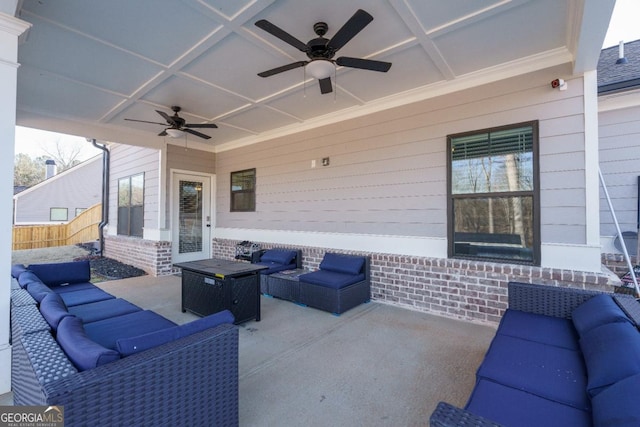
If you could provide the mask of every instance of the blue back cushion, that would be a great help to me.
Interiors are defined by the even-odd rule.
[[[624,323],[609,323],[593,329],[580,338],[580,343],[588,374],[587,390],[592,398],[609,386],[623,379],[640,373],[640,332],[629,323]]]
[[[572,318],[574,325],[580,336],[584,335],[592,329],[601,325],[609,323],[622,322],[631,322],[609,294],[600,294],[591,298],[574,309],[572,313]]]
[[[332,253],[325,253],[324,257],[320,264],[320,269],[325,270],[348,274],[353,274],[353,275],[361,273],[362,268],[365,262],[364,257]]]
[[[58,343],[72,363],[81,371],[89,369],[118,360],[121,356],[117,351],[105,348],[88,338],[83,327],[81,320],[73,316],[66,316],[59,322],[56,338]]]
[[[604,390],[592,399],[592,407],[593,421],[594,425],[600,426],[636,427],[640,425],[640,405],[638,405],[638,390],[640,390],[640,375],[634,375],[616,383]]]
[[[292,250],[278,249],[270,249],[265,252],[260,258],[260,262],[264,262],[275,263],[285,265],[291,264],[296,255],[296,252]]]
[[[56,286],[65,283],[89,282],[91,277],[90,270],[90,264],[88,260],[80,261],[61,263],[39,264],[31,264],[28,268],[32,271],[46,284],[52,286]]]
[[[71,315],[68,311],[66,306],[61,298],[58,294],[51,292],[53,293],[46,294],[40,303],[39,309],[41,314],[45,319],[54,331],[57,330],[60,321],[65,317]]]
[[[13,264],[11,268],[11,274],[13,278],[19,279],[18,278],[22,272],[28,271],[24,264]]]
[[[54,292],[40,281],[34,281],[27,284],[27,290],[34,300],[40,303],[47,294]]]
[[[574,350],[580,350],[578,336],[571,320],[563,318],[543,315],[510,309],[506,309],[496,333]]]
[[[152,348],[169,342],[225,323],[232,324],[235,320],[233,315],[229,310],[224,310],[182,325],[171,328],[140,335],[134,337],[118,339],[115,346],[122,356],[126,356]]]
[[[42,282],[34,273],[30,271],[26,271],[21,274],[18,278],[19,285],[23,288],[26,288],[28,284],[34,282],[38,282],[42,283]]]

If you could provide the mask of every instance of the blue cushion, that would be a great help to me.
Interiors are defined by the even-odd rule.
[[[226,310],[201,318],[183,325],[174,327],[132,337],[117,339],[116,344],[117,349],[123,357],[155,347],[180,338],[226,323],[231,324],[236,320],[229,310]]]
[[[272,262],[266,262],[260,261],[254,265],[259,265],[266,266],[268,269],[260,270],[260,274],[267,275],[275,273],[280,271],[296,269],[296,264],[286,264],[286,265],[278,263]]]
[[[325,270],[319,270],[314,272],[304,274],[299,276],[299,281],[302,283],[308,283],[334,289],[340,289],[352,284],[365,280],[364,274],[355,275],[331,271]]]
[[[515,310],[507,309],[502,318],[497,333],[519,338],[574,350],[581,350],[578,341],[578,336],[571,320],[563,318],[548,316]]]
[[[324,257],[320,264],[320,269],[325,270],[348,274],[360,274],[365,261],[364,257],[359,256],[348,255],[332,253],[325,253]]]
[[[78,305],[91,303],[104,300],[116,298],[115,297],[96,287],[91,289],[85,289],[76,291],[59,293],[59,294],[67,306],[70,307]]]
[[[141,311],[141,308],[123,299],[115,298],[96,302],[69,307],[68,312],[81,319],[84,324],[96,321],[110,318],[138,311]]]
[[[604,324],[618,322],[631,322],[628,318],[615,302],[609,294],[600,294],[591,298],[574,309],[572,313],[572,318],[574,325],[580,336],[594,328]]]
[[[19,276],[18,280],[19,284],[22,288],[26,288],[29,283],[36,282],[42,283],[42,282],[33,272],[27,271],[28,272],[24,272]]]
[[[97,286],[89,282],[79,282],[77,283],[69,284],[65,284],[57,286],[51,287],[52,291],[59,293],[73,292],[73,291],[89,289],[97,289]]]
[[[11,274],[13,278],[19,279],[18,278],[22,272],[28,271],[24,264],[13,264],[11,268]]]
[[[88,282],[90,281],[90,264],[88,260],[69,262],[60,263],[38,264],[30,264],[28,268],[32,271],[46,284],[50,286],[56,286],[65,283]]]
[[[54,292],[40,281],[34,281],[27,284],[27,290],[32,297],[39,303],[40,303],[45,296],[50,293]]]
[[[94,341],[107,348],[117,350],[116,342],[117,340],[136,336],[174,327],[175,323],[161,316],[154,312],[145,310],[131,313],[111,318],[85,324],[85,329],[88,336]]]
[[[68,311],[66,306],[58,294],[51,292],[53,293],[46,294],[40,303],[39,309],[41,314],[45,319],[54,331],[57,330],[58,325],[62,318],[72,315]]]
[[[531,427],[552,426],[591,426],[591,414],[587,411],[581,410],[540,397],[530,393],[483,379],[480,379],[476,385],[466,407],[469,412],[478,415],[505,426]]]
[[[640,375],[634,375],[618,382],[612,385],[604,390],[592,399],[592,412],[594,425],[599,426],[636,427],[640,425],[640,407],[638,404],[638,390],[640,390]]]
[[[260,262],[268,262],[280,264],[287,265],[291,264],[293,260],[296,256],[296,251],[283,249],[270,249],[265,252],[260,258]]]
[[[623,379],[640,373],[640,332],[629,323],[624,323],[609,323],[593,329],[580,338],[580,343],[589,377],[587,386],[589,394],[593,397],[610,385]]]
[[[477,372],[478,379],[483,378],[511,387],[525,391],[561,404],[568,405],[581,410],[590,410],[590,403],[586,390],[587,385],[586,372],[582,356],[579,352],[555,346],[498,334],[493,340],[483,362]]]
[[[56,340],[67,356],[77,369],[81,371],[89,369],[117,360],[121,357],[118,352],[110,349],[105,348],[88,338],[86,334],[80,319],[73,316],[67,316],[60,321],[57,331]]]

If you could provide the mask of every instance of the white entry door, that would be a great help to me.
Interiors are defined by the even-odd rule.
[[[212,176],[173,172],[172,177],[172,262],[177,263],[210,258],[211,246],[212,208],[211,201]]]

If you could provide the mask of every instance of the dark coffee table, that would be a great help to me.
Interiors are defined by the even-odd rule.
[[[265,276],[267,292],[271,296],[295,302],[299,302],[299,285],[299,276],[310,272],[309,270],[299,269],[288,270]]]
[[[236,324],[253,319],[260,322],[260,298],[259,271],[267,267],[240,261],[233,261],[213,258],[209,259],[173,264],[182,269],[182,312],[188,311],[201,316],[206,316],[227,309],[233,313]]]

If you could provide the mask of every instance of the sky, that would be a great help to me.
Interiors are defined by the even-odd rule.
[[[16,142],[15,146],[16,154],[24,153],[34,157],[45,155],[45,149],[51,152],[55,151],[55,145],[58,140],[65,144],[72,144],[84,147],[78,160],[85,160],[96,155],[102,153],[83,138],[16,126]],[[640,5],[640,0],[617,0],[607,34],[603,44],[603,48],[618,45],[621,40],[626,42],[640,39]]]

